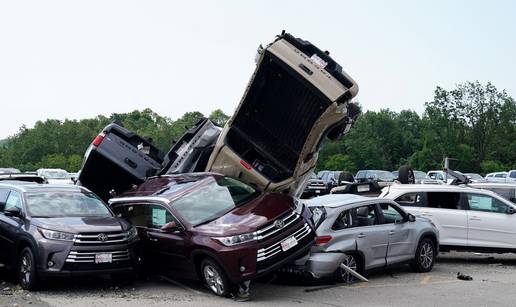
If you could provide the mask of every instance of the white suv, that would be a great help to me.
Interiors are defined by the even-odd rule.
[[[436,224],[440,234],[440,247],[441,251],[456,250],[486,251],[499,252],[516,252],[516,205],[491,191],[475,189],[467,187],[443,185],[404,185],[396,184],[383,190],[381,197],[392,199],[402,206],[407,212],[430,219]]]

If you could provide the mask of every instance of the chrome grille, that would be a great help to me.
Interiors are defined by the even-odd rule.
[[[126,234],[122,232],[118,232],[112,233],[107,232],[105,233],[85,233],[76,235],[74,243],[81,244],[100,244],[119,243],[126,242],[127,240]]]
[[[257,260],[258,262],[263,261],[278,254],[282,251],[281,246],[281,242],[284,240],[281,240],[265,248],[259,249],[257,255]],[[310,226],[306,223],[304,223],[304,226],[295,232],[293,235],[296,239],[298,242],[310,234],[311,230]],[[290,236],[286,238],[285,239],[292,237]]]
[[[100,251],[96,252],[86,251],[71,251],[67,257],[66,262],[77,263],[95,263],[95,254],[112,254],[112,260],[113,262],[130,260],[130,255],[129,250],[121,250],[117,251]]]
[[[293,211],[291,212],[285,216],[276,220],[272,223],[257,231],[256,230],[257,239],[260,240],[264,239],[280,231],[284,231],[284,230],[288,229],[288,227],[300,219],[300,216]],[[278,227],[277,224],[278,221],[282,222],[282,227]]]

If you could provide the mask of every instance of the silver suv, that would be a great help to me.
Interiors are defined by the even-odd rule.
[[[416,272],[427,272],[432,270],[438,250],[439,243],[437,227],[425,218],[416,218],[412,215],[407,213],[392,200],[377,198],[372,198],[349,194],[331,194],[307,200],[306,204],[312,211],[316,226],[316,245],[312,247],[310,254],[296,261],[296,267],[316,278],[329,277],[334,277],[337,281],[348,282],[352,281],[354,277],[340,267],[341,263],[361,273],[372,269],[401,264],[410,264]]]

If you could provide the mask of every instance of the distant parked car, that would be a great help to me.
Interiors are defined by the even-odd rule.
[[[114,216],[108,207],[93,193],[82,187],[60,185],[18,184],[0,183],[0,261],[16,272],[19,283],[23,289],[32,290],[38,288],[42,277],[94,274],[107,274],[132,272],[137,259],[133,248],[138,240],[136,229],[125,221]]]
[[[414,183],[418,184],[422,182],[426,177],[427,179],[427,174],[424,172],[416,170],[413,170],[414,178]],[[392,171],[391,173],[398,179],[399,171]]]
[[[472,182],[486,182],[487,180],[479,174],[475,173],[464,173],[465,176]]]
[[[385,186],[391,184],[396,178],[392,173],[387,171],[381,170],[361,170],[359,171],[358,171],[355,177],[355,181],[359,183],[370,181],[374,181],[378,182],[381,186]]]
[[[464,186],[442,185],[392,185],[382,193],[381,197],[394,200],[407,211],[417,216],[425,217],[433,221],[439,229],[441,250],[445,251],[454,250],[463,250],[487,252],[514,252],[516,248],[516,205],[508,200],[493,192]]]
[[[22,172],[18,169],[14,168],[0,168],[0,174],[13,174],[20,173]]]
[[[315,173],[312,173],[309,178],[308,181],[307,185],[301,197],[304,198],[310,198],[316,196],[328,194],[327,188],[324,181],[318,177]]]
[[[316,224],[316,245],[312,247],[310,255],[296,261],[296,268],[317,278],[330,277],[341,282],[351,282],[354,277],[340,267],[341,263],[360,273],[375,268],[382,268],[393,265],[407,263],[417,272],[427,272],[432,269],[438,252],[439,238],[437,229],[428,219],[415,217],[407,213],[397,204],[391,200],[383,198],[372,198],[349,194],[344,195],[332,194],[305,201],[307,205],[313,213]]]
[[[35,174],[29,173],[11,173],[9,174],[0,174],[0,180],[1,182],[12,181],[25,182],[40,183],[38,184],[48,183],[46,179],[42,177]]]
[[[43,168],[37,170],[37,175],[42,177],[46,179],[48,183],[55,184],[71,184],[73,183],[70,178],[67,171],[62,169],[43,169]]]
[[[488,173],[485,178],[488,182],[506,182],[506,177],[507,179],[508,173],[506,172],[495,172],[493,173]]]
[[[117,215],[122,217],[137,227],[143,244],[143,262],[147,269],[162,274],[173,274],[178,277],[202,280],[215,295],[226,296],[233,293],[238,284],[250,280],[274,270],[306,253],[312,245],[315,237],[310,219],[311,213],[302,203],[287,195],[274,193],[263,193],[235,179],[212,173],[192,173],[177,175],[168,175],[151,178],[138,187],[110,200],[110,204]]]

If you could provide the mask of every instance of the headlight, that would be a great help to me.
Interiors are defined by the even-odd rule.
[[[73,241],[75,238],[75,234],[63,232],[54,231],[45,229],[39,228],[40,233],[47,239],[55,240],[68,241]]]
[[[137,237],[138,235],[136,227],[132,226],[134,227],[132,227],[126,232],[125,233],[126,238],[127,240],[131,240]]]
[[[254,233],[249,233],[232,236],[226,237],[214,237],[212,238],[227,246],[231,246],[248,242],[252,241],[257,240],[257,234],[253,232]]]

